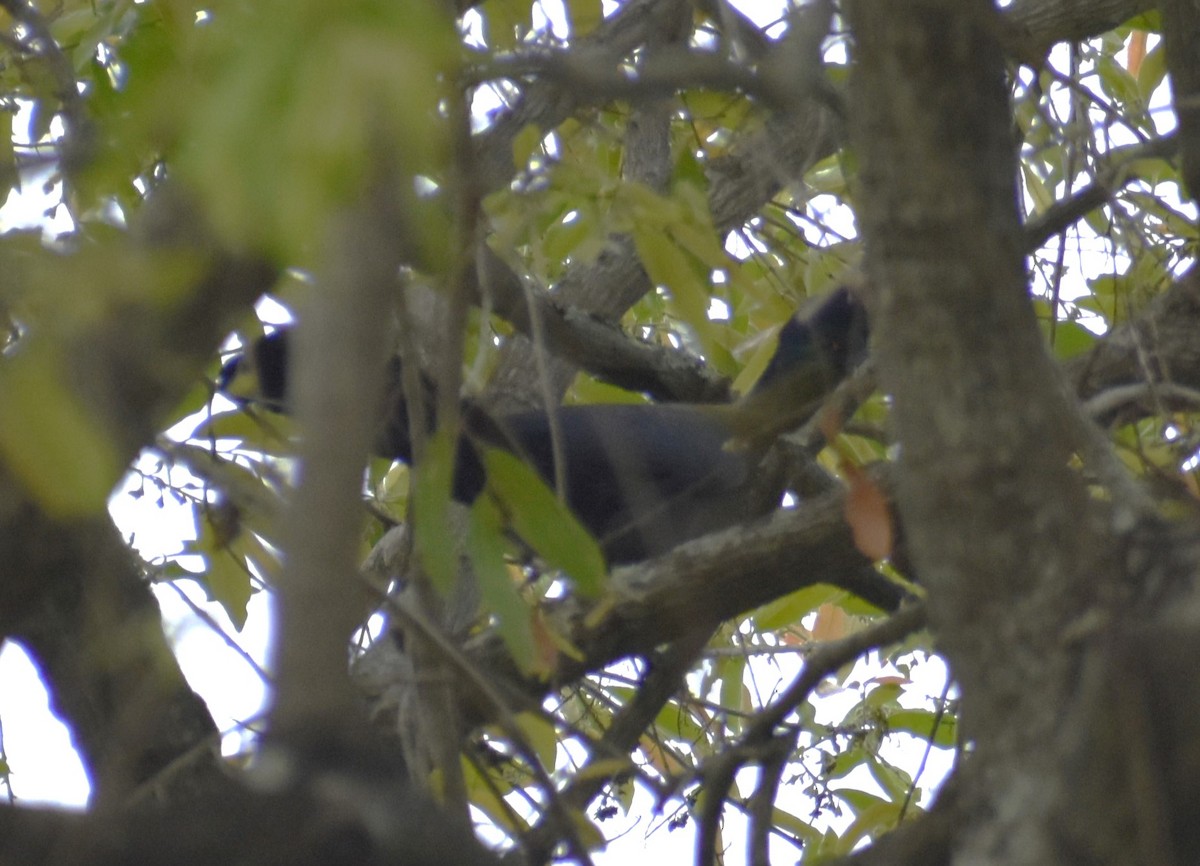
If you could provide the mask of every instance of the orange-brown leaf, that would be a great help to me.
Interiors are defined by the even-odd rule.
[[[1140,30],[1134,30],[1130,36],[1127,51],[1127,69],[1132,77],[1137,78],[1147,52],[1147,32]]]
[[[843,471],[850,483],[844,506],[844,516],[852,531],[856,547],[866,556],[874,561],[888,558],[893,552],[895,537],[891,513],[887,498],[866,474],[848,465],[843,465]]]

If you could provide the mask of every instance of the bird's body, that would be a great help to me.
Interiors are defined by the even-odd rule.
[[[561,480],[563,500],[600,543],[610,564],[630,563],[664,552],[685,541],[766,513],[777,505],[781,491],[757,483],[757,465],[767,438],[804,421],[865,351],[865,320],[861,309],[840,289],[807,320],[790,322],[781,334],[780,346],[755,390],[737,403],[724,405],[668,404],[583,405],[555,407],[553,424],[545,411],[526,411],[492,417],[469,399],[462,403],[462,430],[457,447],[452,494],[457,501],[471,503],[487,488],[480,448],[500,447],[524,459],[552,489]],[[251,353],[258,380],[258,392],[247,400],[274,411],[287,411],[288,337],[285,329],[257,341]],[[375,448],[379,455],[407,461],[412,459],[408,409],[401,394],[399,361],[392,361],[388,404]],[[424,381],[426,426],[432,429],[432,385]],[[242,361],[235,359],[222,374],[223,391]],[[556,471],[556,454],[564,464]]]
[[[556,474],[554,440],[545,414],[538,412],[523,412],[498,418],[495,425],[505,433],[503,446],[528,462],[551,487],[561,477],[564,501],[600,543],[610,563],[633,562],[665,551],[684,541],[769,511],[778,501],[778,493],[755,491],[752,463],[748,455],[726,447],[730,434],[704,410],[713,406],[620,404],[600,406],[568,406],[556,408],[556,422],[562,436],[562,470]],[[471,502],[485,484],[481,472],[465,471],[461,452],[454,497]],[[466,436],[460,449],[472,450],[474,440]]]

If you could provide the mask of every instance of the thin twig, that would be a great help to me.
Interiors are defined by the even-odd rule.
[[[535,751],[530,747],[507,702],[496,688],[479,672],[428,617],[405,599],[389,597],[386,604],[389,612],[402,620],[405,626],[415,629],[457,671],[494,710],[494,720],[509,739],[516,751],[527,763],[536,783],[545,797],[545,809],[552,814],[572,856],[580,863],[590,866],[591,859],[570,815]]]
[[[702,866],[712,866],[716,861],[716,844],[721,814],[737,771],[750,760],[766,762],[772,754],[775,729],[829,674],[868,651],[895,642],[925,626],[926,611],[923,604],[916,603],[902,608],[889,618],[841,640],[823,645],[810,655],[798,677],[771,706],[763,710],[743,735],[740,742],[718,756],[703,769],[704,790],[697,842],[696,862]]]

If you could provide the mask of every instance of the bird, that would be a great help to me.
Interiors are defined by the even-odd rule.
[[[809,419],[834,387],[867,355],[866,312],[846,289],[838,288],[807,318],[792,317],[780,330],[778,347],[752,391],[730,404],[592,404],[553,407],[553,424],[546,411],[528,410],[492,415],[470,398],[463,398],[451,494],[455,500],[469,505],[486,490],[487,480],[480,448],[498,447],[520,457],[552,488],[561,483],[560,495],[579,521],[597,539],[609,567],[637,562],[666,552],[685,541],[770,512],[778,505],[782,491],[760,483],[756,469],[769,440]],[[217,388],[240,403],[287,414],[290,331],[284,327],[264,336],[224,365]],[[408,407],[400,390],[401,361],[393,356],[388,366],[389,396],[374,448],[379,457],[412,461]],[[422,399],[427,431],[434,428],[435,389],[431,380],[422,375]],[[254,373],[251,392],[233,384],[246,373]]]

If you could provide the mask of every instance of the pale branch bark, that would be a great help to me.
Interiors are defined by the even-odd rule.
[[[346,674],[346,648],[352,631],[361,621],[366,601],[355,592],[359,545],[362,472],[376,429],[374,408],[383,404],[385,363],[389,321],[386,315],[401,263],[394,239],[407,230],[387,195],[377,195],[336,219],[327,239],[322,290],[314,293],[297,331],[296,350],[291,360],[295,374],[298,423],[304,432],[299,448],[302,474],[283,525],[284,568],[277,587],[280,632],[274,654],[277,681],[270,725],[285,732],[311,728],[336,730],[357,714],[356,700]]]
[[[1040,66],[1051,46],[1059,42],[1081,41],[1112,29],[1138,14],[1154,7],[1154,0],[1093,0],[1087,3],[1080,3],[1075,0],[1016,0],[1004,11],[1001,35],[1004,49],[1009,56],[1024,63]]]
[[[574,368],[578,366],[611,383],[630,390],[644,392],[659,400],[695,402],[724,402],[730,398],[729,382],[691,354],[641,341],[628,335],[613,322],[561,304],[554,295],[535,289],[526,291],[519,276],[492,251],[485,247],[480,251],[478,275],[489,297],[488,304],[527,337],[533,337],[535,330],[544,350]],[[513,362],[504,366],[494,378],[495,390],[504,394],[518,390],[524,365]]]
[[[641,57],[636,71],[631,73],[624,69],[625,57],[617,52],[593,53],[572,48],[559,50],[539,49],[494,59],[473,69],[480,80],[533,78],[574,94],[577,99],[605,104],[615,99],[633,99],[645,101],[672,95],[686,88],[744,93],[769,109],[786,110],[796,101],[797,91],[791,82],[766,73],[775,59],[771,53],[782,51],[777,41],[763,56],[764,70],[760,71],[712,52],[679,47],[648,52]]]

